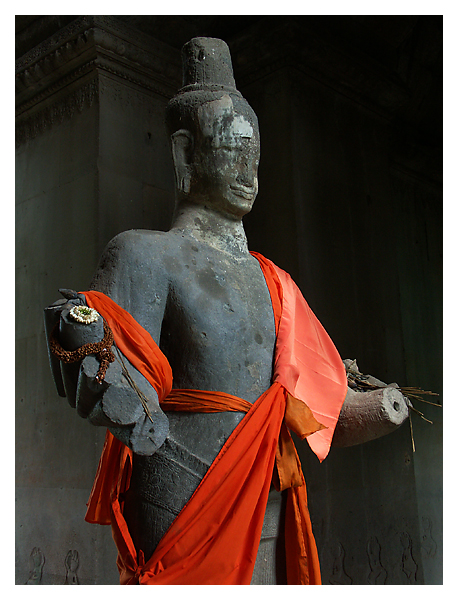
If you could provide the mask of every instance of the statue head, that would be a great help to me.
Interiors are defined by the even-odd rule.
[[[211,38],[194,38],[183,47],[183,86],[167,107],[166,122],[171,137],[178,195],[178,201],[185,199],[195,203],[202,204],[235,218],[240,218],[250,211],[256,197],[258,188],[257,176],[260,148],[258,123],[254,112],[235,86],[229,50],[224,41]]]

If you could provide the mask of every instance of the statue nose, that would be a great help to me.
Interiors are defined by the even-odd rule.
[[[244,159],[239,165],[237,178],[237,182],[248,187],[253,187],[254,183],[257,176],[257,171],[254,160]]]
[[[247,169],[242,171],[239,171],[239,173],[237,177],[237,181],[238,183],[247,187],[252,187],[254,179],[253,174],[250,175],[250,174]]]

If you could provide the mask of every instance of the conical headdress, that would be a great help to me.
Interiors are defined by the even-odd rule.
[[[197,131],[197,110],[200,105],[220,98],[225,94],[230,95],[235,107],[257,126],[257,118],[253,111],[236,87],[229,48],[223,40],[215,38],[197,37],[192,39],[183,46],[182,51],[183,76],[182,81],[183,86],[170,101],[167,107],[166,116],[167,127],[170,135],[179,130]]]
[[[196,90],[219,91],[223,90],[233,93],[240,94],[236,88],[233,72],[231,57],[227,44],[222,40],[214,38],[195,37],[182,47],[183,81],[180,93]]]

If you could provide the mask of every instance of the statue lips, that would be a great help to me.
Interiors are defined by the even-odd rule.
[[[244,199],[248,200],[252,200],[255,195],[255,188],[253,187],[239,186],[232,186],[231,184],[230,188],[233,193],[238,196],[239,196]]]

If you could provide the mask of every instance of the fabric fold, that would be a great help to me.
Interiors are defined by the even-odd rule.
[[[279,289],[281,294],[281,315],[279,321],[276,345],[273,380],[282,383],[291,396],[304,402],[309,408],[318,422],[325,426],[307,437],[307,442],[321,462],[329,452],[338,418],[346,395],[347,385],[346,371],[340,356],[331,339],[308,305],[299,289],[288,273],[282,270],[269,260],[255,253],[251,253],[259,260],[272,296]]]
[[[210,412],[233,410],[246,413],[219,453],[191,498],[174,521],[148,561],[136,551],[123,516],[123,495],[129,486],[132,469],[132,452],[107,431],[104,447],[88,504],[86,520],[93,523],[111,524],[118,551],[118,566],[121,584],[249,584],[256,559],[268,495],[272,479],[279,490],[288,490],[285,532],[288,569],[288,584],[320,584],[319,562],[307,507],[306,487],[298,455],[290,434],[290,429],[308,442],[321,460],[327,455],[346,390],[346,376],[342,361],[326,333],[287,274],[259,254],[252,253],[259,260],[271,297],[277,336],[273,384],[253,405],[242,399],[220,392],[172,389],[172,373],[169,363],[152,338],[128,313],[99,291],[84,292],[88,305],[100,312],[112,329],[116,344],[132,365],[142,373],[157,392],[163,410]],[[301,336],[305,343],[295,341]]]

